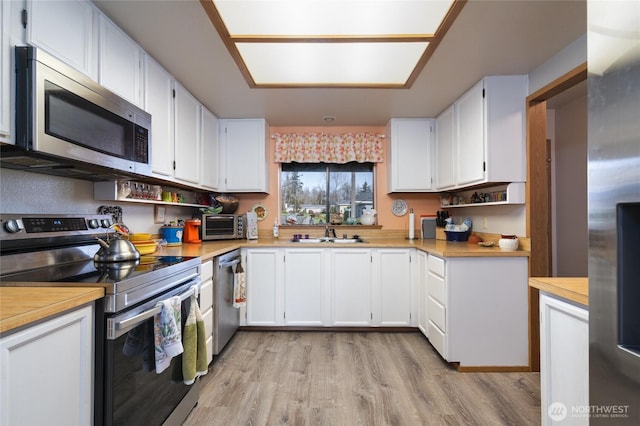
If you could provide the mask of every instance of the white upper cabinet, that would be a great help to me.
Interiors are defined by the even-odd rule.
[[[386,136],[386,153],[388,181],[387,192],[424,192],[433,190],[432,177],[432,156],[431,151],[434,120],[425,118],[393,118],[388,122]]]
[[[485,128],[484,115],[484,82],[480,81],[455,102],[455,109],[456,119],[455,123],[456,159],[454,170],[456,183],[460,185],[477,183],[485,180],[485,169],[486,165],[485,152],[485,137],[484,132]]]
[[[96,10],[91,2],[82,0],[74,1],[48,1],[28,0],[26,4],[27,8],[27,43],[45,50],[93,79],[97,82],[97,32],[94,23]]]
[[[219,164],[220,160],[219,145],[219,138],[218,121],[217,117],[206,108],[202,107],[202,187],[208,189],[217,191],[219,188],[219,175],[220,171]]]
[[[105,16],[100,13],[99,20],[99,83],[110,90],[137,106],[143,107],[142,84],[142,59],[144,52],[132,39]]]
[[[174,145],[174,123],[173,100],[173,89],[174,79],[168,72],[149,56],[145,54],[145,110],[152,115],[151,139],[152,143],[152,173],[161,178],[169,178],[173,177]]]
[[[454,164],[454,127],[455,123],[454,106],[452,105],[440,114],[436,119],[435,157],[435,190],[441,190],[451,188],[455,186]]]
[[[196,98],[191,95],[186,89],[176,82],[175,85],[175,137],[174,154],[175,162],[174,177],[178,180],[187,182],[198,185],[201,179],[201,138],[200,111],[201,105]]]
[[[526,138],[525,134],[526,116],[525,102],[527,93],[527,76],[489,76],[477,83],[454,103],[455,120],[454,145],[454,173],[456,186],[461,187],[483,183],[502,182],[523,182],[526,177]],[[445,164],[441,166],[446,169],[448,161],[445,157]]]
[[[254,192],[269,193],[268,181],[267,153],[268,149],[268,126],[265,119],[225,119],[219,121],[221,146],[222,150],[221,189],[228,192]]]

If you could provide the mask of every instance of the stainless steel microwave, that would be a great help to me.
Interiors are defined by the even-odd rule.
[[[15,47],[16,73],[16,147],[24,151],[25,155],[74,164],[86,164],[128,173],[143,175],[151,175],[151,115],[101,86],[83,74],[46,53],[33,47]]]
[[[237,214],[219,214],[215,215],[211,214],[203,214],[201,222],[201,239],[204,240],[242,239],[246,238],[246,216]]]

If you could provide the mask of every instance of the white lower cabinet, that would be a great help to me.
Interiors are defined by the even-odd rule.
[[[374,249],[373,254],[374,276],[373,282],[374,300],[376,304],[373,308],[373,324],[380,326],[412,326],[412,299],[411,249]]]
[[[0,425],[88,425],[93,423],[94,322],[94,312],[93,303],[0,338],[0,374],[2,378],[0,390]]]
[[[551,416],[566,414],[560,423],[564,425],[589,425],[589,419],[584,413],[584,408],[589,406],[589,329],[588,320],[589,314],[587,308],[581,305],[576,305],[540,292],[540,343],[541,417],[543,425],[550,425],[555,423]]]
[[[331,326],[372,326],[372,272],[372,255],[370,249],[352,248],[330,250],[331,288]]]
[[[433,346],[447,361],[460,363],[461,367],[482,367],[499,366],[528,367],[528,292],[527,288],[528,262],[526,257],[450,257],[445,259],[429,254],[428,259],[428,327],[429,339]]]
[[[205,325],[206,344],[208,360],[209,364],[213,359],[213,301],[214,297],[213,268],[213,261],[210,260],[202,263],[201,276],[200,302],[199,306]]]
[[[421,251],[416,251],[417,265],[417,279],[416,279],[418,288],[417,293],[418,300],[417,307],[418,315],[417,324],[418,328],[427,338],[429,337],[428,330],[428,322],[429,320],[427,303],[428,299],[427,274],[427,269],[428,253]]]
[[[446,314],[447,313],[445,271],[445,259],[430,254],[427,259],[426,296],[427,324],[427,334],[432,345],[441,355],[445,359],[449,360],[449,353]]]
[[[246,317],[242,325],[255,326],[283,326],[283,314],[284,310],[282,298],[282,249],[245,249],[245,269],[247,290]]]
[[[413,249],[375,249],[352,247],[353,248],[245,249],[247,281],[247,305],[241,325],[255,326],[358,327],[378,326],[389,327],[404,327],[415,326],[412,313],[417,311],[417,292],[411,260]]]
[[[284,325],[291,326],[322,326],[326,324],[325,305],[325,278],[324,263],[325,249],[319,248],[317,249],[285,249],[284,254]]]

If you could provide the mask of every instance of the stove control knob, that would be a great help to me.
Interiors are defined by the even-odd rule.
[[[102,219],[101,222],[101,227],[104,228],[109,228],[111,225],[110,221],[107,219]]]
[[[10,219],[5,222],[4,227],[7,232],[12,233],[16,233],[21,231],[24,230],[24,226],[21,219]]]
[[[88,227],[91,229],[95,229],[99,227],[100,225],[98,219],[90,219],[88,222]]]

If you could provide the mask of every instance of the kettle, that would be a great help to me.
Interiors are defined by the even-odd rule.
[[[123,239],[119,236],[117,236],[109,243],[97,237],[96,238],[101,247],[94,256],[94,262],[120,262],[140,259],[140,254],[133,244],[128,240]]]
[[[375,216],[378,212],[374,209],[369,208],[362,210],[362,214],[360,220],[360,221],[362,225],[373,225],[375,222]]]

